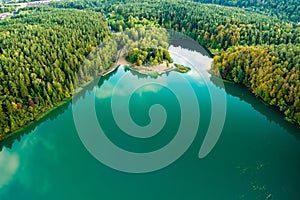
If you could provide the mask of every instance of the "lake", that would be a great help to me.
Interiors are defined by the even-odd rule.
[[[178,45],[171,47],[171,54],[175,61],[188,65],[196,61],[198,72],[193,65],[192,70],[186,74],[171,72],[155,79],[137,74],[120,67],[113,73],[104,77],[85,88],[74,101],[70,101],[55,110],[41,120],[33,124],[21,133],[2,143],[2,150],[0,154],[0,200],[29,199],[137,199],[238,199],[300,199],[300,129],[285,121],[282,114],[258,100],[245,88],[231,83],[224,83],[225,89],[220,85],[220,81],[206,74],[212,60],[207,55]],[[179,155],[173,155],[173,150],[160,159],[170,159],[177,156],[172,162],[151,168],[151,162],[145,166],[140,163],[131,163],[132,165],[125,167],[98,161],[82,141],[85,136],[78,124],[80,120],[88,124],[93,120],[89,110],[92,104],[95,109],[95,115],[107,138],[114,144],[127,152],[133,152],[137,155],[162,149],[173,141],[182,122],[181,116],[185,112],[180,109],[183,100],[187,103],[186,108],[190,110],[186,123],[196,130],[195,134],[186,131],[190,141],[179,143]],[[122,120],[116,121],[114,113],[127,118],[127,110],[132,121],[125,118],[127,125],[134,122],[142,131],[144,126],[165,120],[163,126],[152,135],[146,131],[137,132],[135,136],[125,133],[119,126]],[[217,129],[216,124],[221,124],[223,114],[225,121],[220,133],[211,144],[205,155],[199,158],[199,152],[211,127]],[[100,145],[108,159],[116,158],[112,150]],[[162,105],[156,111],[161,115],[149,115],[152,105]],[[193,98],[189,95],[188,90],[194,91]],[[194,114],[200,113],[199,120]],[[155,156],[154,162],[161,161]],[[118,159],[110,163],[119,163]],[[215,95],[212,101],[212,91]],[[174,90],[181,94],[174,94]],[[193,103],[196,98],[198,104]],[[144,169],[148,173],[141,173]],[[181,56],[187,59],[182,61]],[[114,103],[113,109],[110,103]]]

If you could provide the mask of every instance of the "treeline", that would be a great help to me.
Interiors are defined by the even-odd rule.
[[[111,13],[110,15],[118,14],[124,17],[124,21],[126,25],[132,24],[137,17],[141,20],[145,18],[152,21],[156,21],[165,28],[181,32],[194,38],[201,44],[212,50],[215,54],[220,50],[225,50],[231,46],[246,45],[260,45],[264,44],[271,45],[294,43],[300,43],[300,27],[295,27],[293,24],[281,21],[276,18],[255,14],[251,14],[240,9],[222,7],[211,5],[196,4],[179,1],[162,1],[155,3],[149,1],[149,3],[128,3],[124,4],[120,3],[116,6],[108,6],[105,11]]]
[[[299,76],[299,59],[300,27],[293,23],[287,21],[283,21],[275,17],[258,14],[237,8],[216,6],[184,1],[170,0],[169,1],[163,0],[159,1],[149,0],[138,1],[134,0],[112,1],[108,2],[103,0],[78,0],[71,2],[62,2],[53,4],[53,6],[66,8],[89,9],[104,13],[109,18],[110,24],[114,29],[121,31],[132,27],[133,24],[140,23],[146,19],[163,27],[181,32],[193,38],[206,47],[217,56],[214,61],[216,69],[220,71],[224,79],[231,80],[243,84],[251,89],[255,94],[266,102],[272,105],[277,106],[284,112],[287,118],[299,124],[299,87],[300,83]],[[273,0],[279,9],[281,4]],[[266,4],[274,4],[266,0]],[[298,1],[292,4],[297,5]],[[299,10],[299,5],[295,10]]]
[[[23,10],[16,16],[11,19],[2,20],[0,23],[0,132],[0,139],[9,133],[36,119],[38,115],[51,108],[71,96],[74,90],[74,83],[76,78],[76,74],[86,56],[110,34],[108,26],[103,16],[99,13],[78,11],[74,10],[49,8],[44,6],[42,7],[33,7]]]
[[[142,21],[145,19],[152,21],[168,29],[172,29],[183,33],[191,37],[208,48],[215,54],[232,46],[245,45],[263,45],[296,43],[300,43],[300,27],[288,22],[282,21],[275,17],[270,17],[258,14],[253,14],[242,9],[227,7],[223,7],[183,1],[171,0],[168,1],[164,0],[159,1],[147,0],[139,1],[131,0],[115,1],[93,0],[80,0],[71,2],[66,1],[50,4],[53,6],[67,8],[91,9],[106,14],[110,19],[111,25],[118,30],[124,30],[138,21]]]
[[[234,47],[218,56],[214,56],[214,63],[212,69],[214,73],[221,73],[222,78],[233,81],[233,82],[242,84],[247,87],[258,97],[269,104],[278,107],[285,115],[287,119],[300,125],[300,45],[294,45],[290,44],[288,45],[266,46]]]
[[[197,2],[213,4],[217,4],[227,6],[231,6],[236,7],[245,8],[249,10],[262,13],[266,15],[274,15],[281,19],[286,20],[290,20],[296,22],[300,22],[300,1],[298,0],[284,0],[286,1],[278,0],[192,0],[196,2]]]

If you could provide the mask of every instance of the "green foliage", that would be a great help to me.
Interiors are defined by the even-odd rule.
[[[186,73],[190,71],[191,69],[191,68],[184,66],[180,64],[175,64],[176,68],[175,71],[182,73]]]
[[[119,33],[115,34],[115,39],[118,43],[120,48],[123,48],[124,55],[128,55],[129,51],[131,51],[136,48],[140,49],[153,48],[161,47],[162,48],[167,49],[169,46],[168,39],[169,41],[169,36],[166,30],[167,29],[159,28],[141,28],[137,29],[127,29],[126,31]]]
[[[58,104],[72,95],[74,88],[75,77],[86,55],[105,38],[109,35],[109,29],[101,14],[97,13],[91,13],[73,10],[61,9],[56,9],[45,7],[32,7],[22,11],[20,14],[13,18],[0,21],[0,129],[0,135],[5,135],[27,124],[37,118],[41,113]]]
[[[137,17],[135,17],[129,16],[129,20],[128,18],[127,23],[124,22],[124,18],[122,16],[118,15],[110,14],[110,18],[109,23],[113,30],[117,31],[121,31],[130,29],[135,28],[137,29],[142,28],[148,28],[150,27],[157,28],[160,26],[156,21],[152,21],[145,18],[140,19]]]
[[[222,5],[229,6],[244,8],[248,10],[256,12],[260,12],[266,15],[274,15],[281,19],[294,21],[295,22],[299,22],[300,20],[300,1],[298,0],[284,0],[286,1],[278,0],[226,0],[192,0],[196,2],[206,3],[210,3]]]
[[[177,0],[162,0],[158,2],[151,0],[136,1],[132,0],[114,1],[94,0],[90,1],[86,0],[78,0],[72,3],[64,2],[57,3],[52,6],[63,7],[78,8],[78,5],[97,5],[88,8],[105,13],[108,18],[117,19],[125,27],[129,27],[133,26],[136,19],[142,21],[146,19],[158,24],[165,28],[179,31],[193,38],[203,45],[217,54],[220,50],[225,50],[232,46],[245,45],[273,45],[295,43],[300,43],[300,28],[293,23],[282,21],[275,17],[267,16],[247,11],[243,9],[228,7],[224,7]]]
[[[155,65],[163,63],[163,61],[167,61],[168,63],[172,63],[173,61],[169,54],[168,50],[167,50],[163,48],[160,47],[156,48],[146,48],[140,49],[136,48],[129,52],[128,56],[126,57],[127,61],[137,65],[137,66],[146,65]]]
[[[14,12],[16,10],[16,6],[14,5],[0,5],[0,13],[10,12]]]
[[[93,80],[94,78],[98,76],[103,72],[110,69],[114,64],[118,56],[118,48],[119,50],[118,43],[116,37],[112,36],[104,42],[97,48],[90,53],[86,58],[82,64],[77,75],[79,75],[77,77],[76,84],[81,85]]]
[[[291,44],[287,45],[284,44],[276,46],[261,46],[239,47],[234,47],[229,49],[218,56],[215,56],[212,70],[215,73],[220,73],[223,78],[229,80],[242,84],[251,89],[254,94],[269,104],[277,107],[285,114],[288,119],[300,125],[299,117],[300,113],[300,45],[293,45]]]

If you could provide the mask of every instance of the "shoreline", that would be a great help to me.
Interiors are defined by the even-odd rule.
[[[143,75],[152,77],[151,74],[143,72],[133,67],[132,67],[128,69],[130,69],[130,70],[140,74]],[[160,76],[160,75],[168,73],[175,70],[177,68],[173,68],[166,70],[156,74],[158,75],[156,76]],[[150,71],[149,71],[150,73],[152,72]],[[155,71],[154,73],[156,73]]]
[[[8,139],[18,134],[21,134],[22,130],[23,131],[30,126],[46,117],[53,111],[57,109],[57,108],[62,106],[70,102],[72,98],[73,97],[66,99],[54,106],[41,113],[41,114],[37,116],[37,118],[32,121],[31,121],[27,124],[8,134],[3,137],[0,137],[0,143],[3,142]],[[1,152],[1,148],[0,150]]]
[[[0,144],[4,142],[10,138],[19,134],[20,134],[27,129],[27,128],[48,116],[50,114],[55,110],[60,107],[70,102],[74,96],[75,95],[79,93],[87,86],[92,83],[94,79],[90,81],[89,81],[76,89],[70,98],[66,99],[62,101],[56,105],[46,110],[39,115],[38,114],[37,118],[27,124],[8,134],[3,136],[4,137],[0,137]],[[97,76],[100,77],[100,78],[110,74],[116,70],[121,66],[124,65],[124,66],[127,64],[121,64],[118,62],[108,69],[102,72]],[[146,74],[138,70],[133,67],[128,68],[133,71],[142,75],[150,76],[152,75]],[[284,120],[290,123],[298,128],[300,128],[297,124],[292,121],[288,120],[284,116]],[[157,75],[161,75],[175,70],[177,68],[172,68],[170,69]],[[257,98],[260,102],[264,104],[265,106],[272,107],[272,106],[262,100]],[[236,84],[232,81],[224,79],[221,79],[225,82],[229,84]],[[238,84],[242,86],[250,92],[252,93],[252,91],[247,87],[241,84]],[[6,145],[2,145],[3,148]],[[275,110],[277,110],[275,106]],[[120,56],[120,51],[119,54]],[[34,130],[33,128],[32,131]]]
[[[152,65],[146,65],[136,66],[135,64],[131,63],[126,60],[124,55],[122,55],[122,50],[120,50],[118,56],[118,60],[116,65],[119,65],[128,66],[130,70],[138,73],[142,75],[153,77],[155,74],[155,77],[169,72],[172,71],[176,70],[177,66],[176,68],[175,63],[169,63],[169,67],[166,62],[167,61],[163,61],[163,62],[156,65],[150,66]]]
[[[62,101],[56,105],[46,110],[38,115],[37,118],[25,125],[17,129],[10,133],[3,136],[0,136],[0,143],[5,142],[3,141],[7,140],[12,137],[22,133],[26,129],[35,123],[36,123],[46,117],[52,112],[58,108],[70,102],[74,96],[75,95],[79,93],[87,86],[92,83],[94,79],[92,80],[87,82],[76,89],[75,88],[74,92],[71,97]],[[111,73],[118,69],[121,64],[116,63],[113,66],[106,70],[100,73],[97,77],[101,77],[100,78],[110,74]],[[1,152],[1,148],[0,150]]]
[[[156,76],[158,76],[167,73],[171,71],[176,70],[177,66],[176,68],[175,63],[169,63],[169,67],[165,61],[163,62],[153,66],[148,66],[144,65],[138,66],[133,66],[129,69],[131,70],[139,73],[143,75],[151,76],[151,77],[155,75]]]
[[[71,97],[62,101],[56,105],[46,110],[38,115],[37,118],[25,125],[8,134],[3,136],[4,137],[0,137],[0,143],[1,143],[10,138],[19,134],[20,134],[30,126],[46,117],[52,112],[58,108],[70,102],[74,96],[75,95],[79,93],[87,86],[92,83],[94,79],[87,82],[74,90],[74,92]],[[122,60],[122,56],[120,56],[122,52],[121,49],[118,53],[117,60],[113,66],[106,70],[102,72],[97,76],[101,78],[108,75],[112,73],[116,70],[121,66],[125,66],[131,64],[129,63],[122,63],[123,60],[120,61],[121,58]],[[130,67],[130,70],[134,71],[140,74],[148,76],[152,76],[151,75],[144,73],[138,70],[133,67]],[[174,70],[177,68],[172,68],[157,74],[160,75]]]
[[[97,77],[103,77],[112,73],[116,70],[121,66],[130,66],[130,70],[145,76],[155,77],[172,71],[176,70],[176,67],[174,63],[170,63],[170,67],[167,67],[166,63],[164,62],[155,66],[144,66],[144,65],[136,67],[132,66],[132,64],[126,61],[124,56],[122,56],[122,50],[119,50],[117,54],[117,58],[114,64],[108,69],[100,73]],[[6,135],[2,136],[0,136],[0,142],[2,142],[16,135],[21,134],[24,130],[30,126],[46,117],[53,111],[62,106],[70,102],[74,96],[75,95],[79,93],[87,86],[92,83],[95,79],[88,81],[74,90],[74,91],[70,98],[66,99],[62,101],[56,105],[46,110],[38,115],[37,118],[25,125]],[[157,67],[156,72],[155,70],[151,70],[147,71],[149,67]],[[162,67],[163,65],[164,69],[158,67]],[[153,73],[152,75],[150,74]]]
[[[300,130],[300,125],[299,125],[295,122],[292,120],[288,118],[284,114],[278,107],[271,105],[255,95],[251,89],[243,84],[237,83],[236,83],[233,81],[226,79],[221,78],[224,83],[233,85],[237,85],[248,91],[254,98],[265,106],[270,108],[276,111],[282,115],[282,119],[290,124],[294,126]],[[220,78],[220,77],[212,75],[214,77]],[[225,84],[224,87],[225,91],[226,90],[225,88]]]

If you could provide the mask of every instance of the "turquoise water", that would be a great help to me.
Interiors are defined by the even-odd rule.
[[[154,104],[161,104],[165,109],[168,115],[165,125],[160,132],[152,137],[144,139],[132,137],[123,133],[114,120],[110,106],[111,100],[111,92],[116,86],[122,88],[123,93],[115,95],[117,99],[130,94],[125,90],[129,84],[138,85],[143,81],[149,79],[125,70],[121,67],[114,73],[104,78],[81,93],[81,97],[74,103],[70,102],[55,110],[40,122],[33,125],[18,136],[5,142],[0,153],[0,200],[30,199],[160,199],[300,199],[300,152],[299,129],[285,121],[280,113],[257,100],[247,89],[233,84],[225,84],[225,89],[220,88],[215,85],[213,79],[205,84],[200,75],[196,76],[195,68],[191,72],[182,76],[188,80],[195,93],[199,103],[200,117],[198,132],[193,142],[186,152],[177,160],[165,168],[149,173],[134,174],[121,172],[104,165],[91,155],[80,140],[73,119],[72,106],[80,105],[83,109],[89,107],[86,99],[93,98],[99,123],[105,132],[106,136],[115,144],[125,150],[138,153],[149,152],[162,148],[174,138],[180,123],[180,103],[168,88],[157,85],[144,86],[137,89],[130,99],[129,110],[132,118],[139,126],[144,126],[150,123],[149,108]],[[208,85],[218,93],[226,95],[227,105],[226,119],[222,133],[215,147],[204,159],[199,159],[198,154],[209,126],[211,114],[211,103]],[[183,83],[177,79],[177,72],[171,72],[160,77],[156,80],[168,85],[173,84],[180,88]],[[131,80],[122,86],[117,82],[125,75],[129,76]],[[125,106],[121,103],[115,106],[121,113]],[[204,58],[202,66],[210,62],[210,58]]]

